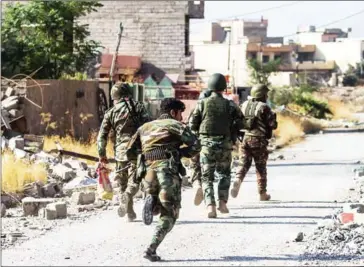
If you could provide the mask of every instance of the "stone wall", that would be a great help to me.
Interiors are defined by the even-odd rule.
[[[185,39],[184,35],[185,25],[185,14],[188,14],[188,1],[100,1],[104,6],[97,11],[80,20],[81,23],[88,24],[91,32],[90,38],[101,42],[104,47],[104,52],[113,53],[115,50],[120,23],[123,23],[123,32],[119,50],[119,55],[128,55],[141,56],[143,63],[143,68],[149,70],[156,68],[166,72],[183,73],[185,68]]]

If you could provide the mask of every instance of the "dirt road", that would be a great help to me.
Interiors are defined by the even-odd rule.
[[[269,175],[268,188],[273,200],[268,203],[259,203],[258,198],[254,170],[250,172],[244,183],[238,198],[229,201],[230,215],[213,219],[206,219],[203,206],[195,207],[192,200],[192,190],[188,189],[183,192],[183,208],[178,222],[159,249],[159,253],[164,261],[157,264],[150,263],[142,258],[142,254],[149,242],[155,225],[146,226],[139,220],[134,223],[128,223],[117,217],[115,210],[104,211],[84,222],[79,222],[57,229],[37,238],[2,251],[2,265],[49,265],[67,266],[84,265],[111,265],[115,266],[126,265],[187,265],[221,266],[234,265],[267,265],[272,266],[299,265],[305,242],[298,243],[292,242],[298,232],[308,233],[313,230],[316,224],[340,205],[353,183],[352,170],[358,160],[363,160],[364,137],[362,133],[343,133],[308,136],[306,141],[278,152],[284,156],[284,160],[270,161],[268,171]],[[141,205],[137,204],[136,209],[140,218]],[[325,262],[317,262],[322,266]]]

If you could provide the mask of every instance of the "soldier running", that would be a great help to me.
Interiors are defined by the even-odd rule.
[[[145,179],[148,183],[152,184],[154,180],[158,181],[157,191],[146,188],[146,193],[151,192],[156,196],[150,195],[146,196],[145,205],[150,205],[149,199],[158,199],[160,211],[160,218],[154,234],[151,243],[145,252],[144,257],[151,261],[159,261],[160,259],[156,252],[157,249],[165,237],[172,229],[179,215],[179,211],[181,207],[181,179],[179,175],[181,166],[180,157],[191,158],[200,152],[200,145],[198,139],[182,121],[182,113],[185,109],[184,103],[174,98],[164,98],[161,103],[161,116],[156,120],[145,124],[139,128],[128,145],[127,157],[131,160],[135,160],[141,150],[144,164],[138,160],[138,168],[144,165]],[[152,207],[143,207],[152,210]]]
[[[207,218],[216,218],[216,204],[214,190],[214,175],[215,171],[219,179],[218,188],[218,197],[219,205],[218,210],[222,213],[230,213],[226,205],[228,200],[231,177],[232,143],[232,129],[234,124],[240,130],[243,125],[243,116],[241,111],[235,103],[223,97],[222,92],[227,88],[226,79],[222,74],[216,73],[211,76],[208,83],[208,89],[213,91],[210,97],[198,101],[197,105],[190,118],[189,123],[191,130],[198,133],[202,148],[200,155],[200,161],[202,172],[202,186],[205,203],[207,207]]]
[[[115,134],[115,142],[114,151],[116,163],[116,174],[115,179],[120,187],[120,206],[118,210],[119,217],[124,217],[127,213],[127,218],[130,222],[136,220],[136,215],[133,208],[133,198],[139,189],[139,184],[134,182],[133,173],[135,173],[135,162],[130,162],[130,166],[128,169],[128,164],[129,162],[126,155],[126,147],[133,134],[135,133],[139,125],[135,125],[137,121],[140,125],[151,120],[149,115],[145,108],[143,103],[132,100],[132,91],[130,87],[127,83],[116,83],[111,90],[111,98],[114,104],[112,108],[107,111],[102,122],[98,136],[97,141],[99,158],[101,163],[107,163],[106,150],[109,132],[113,130]]]
[[[243,141],[240,145],[240,155],[239,165],[236,171],[236,179],[231,190],[231,196],[236,199],[241,185],[252,164],[252,159],[254,159],[256,170],[258,188],[258,192],[260,197],[260,201],[268,201],[272,197],[267,192],[267,166],[266,168],[268,157],[268,140],[272,137],[272,133],[277,127],[276,115],[266,103],[268,98],[268,94],[269,88],[264,85],[255,85],[251,91],[251,97],[242,104],[241,108],[245,118],[245,122],[246,132]]]

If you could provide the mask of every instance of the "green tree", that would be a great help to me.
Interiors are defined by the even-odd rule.
[[[269,80],[270,75],[275,72],[277,72],[281,63],[280,59],[270,61],[266,63],[264,63],[255,59],[249,59],[247,62],[250,69],[250,76],[252,84],[261,84],[270,85]]]
[[[24,4],[18,3],[6,5],[2,25],[1,37],[2,75],[8,77],[21,73],[29,74],[40,69],[33,77],[43,79],[57,79],[63,75],[68,74],[72,75],[77,72],[85,72],[88,62],[96,57],[101,46],[98,42],[86,39],[91,35],[88,29],[88,25],[80,25],[77,19],[91,12],[96,11],[98,7],[102,7],[102,5],[96,1],[47,1],[33,0]]]

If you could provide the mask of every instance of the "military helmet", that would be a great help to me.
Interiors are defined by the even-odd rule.
[[[114,100],[118,100],[122,98],[122,97],[131,96],[132,96],[132,90],[130,86],[127,83],[119,82],[112,87],[111,92],[111,99]]]
[[[224,91],[227,87],[226,79],[225,78],[222,74],[218,73],[216,73],[210,76],[208,83],[208,89],[212,90],[213,91]]]
[[[262,84],[258,84],[258,85],[253,86],[250,93],[252,98],[258,99],[262,98],[268,95],[269,89],[266,85]]]

